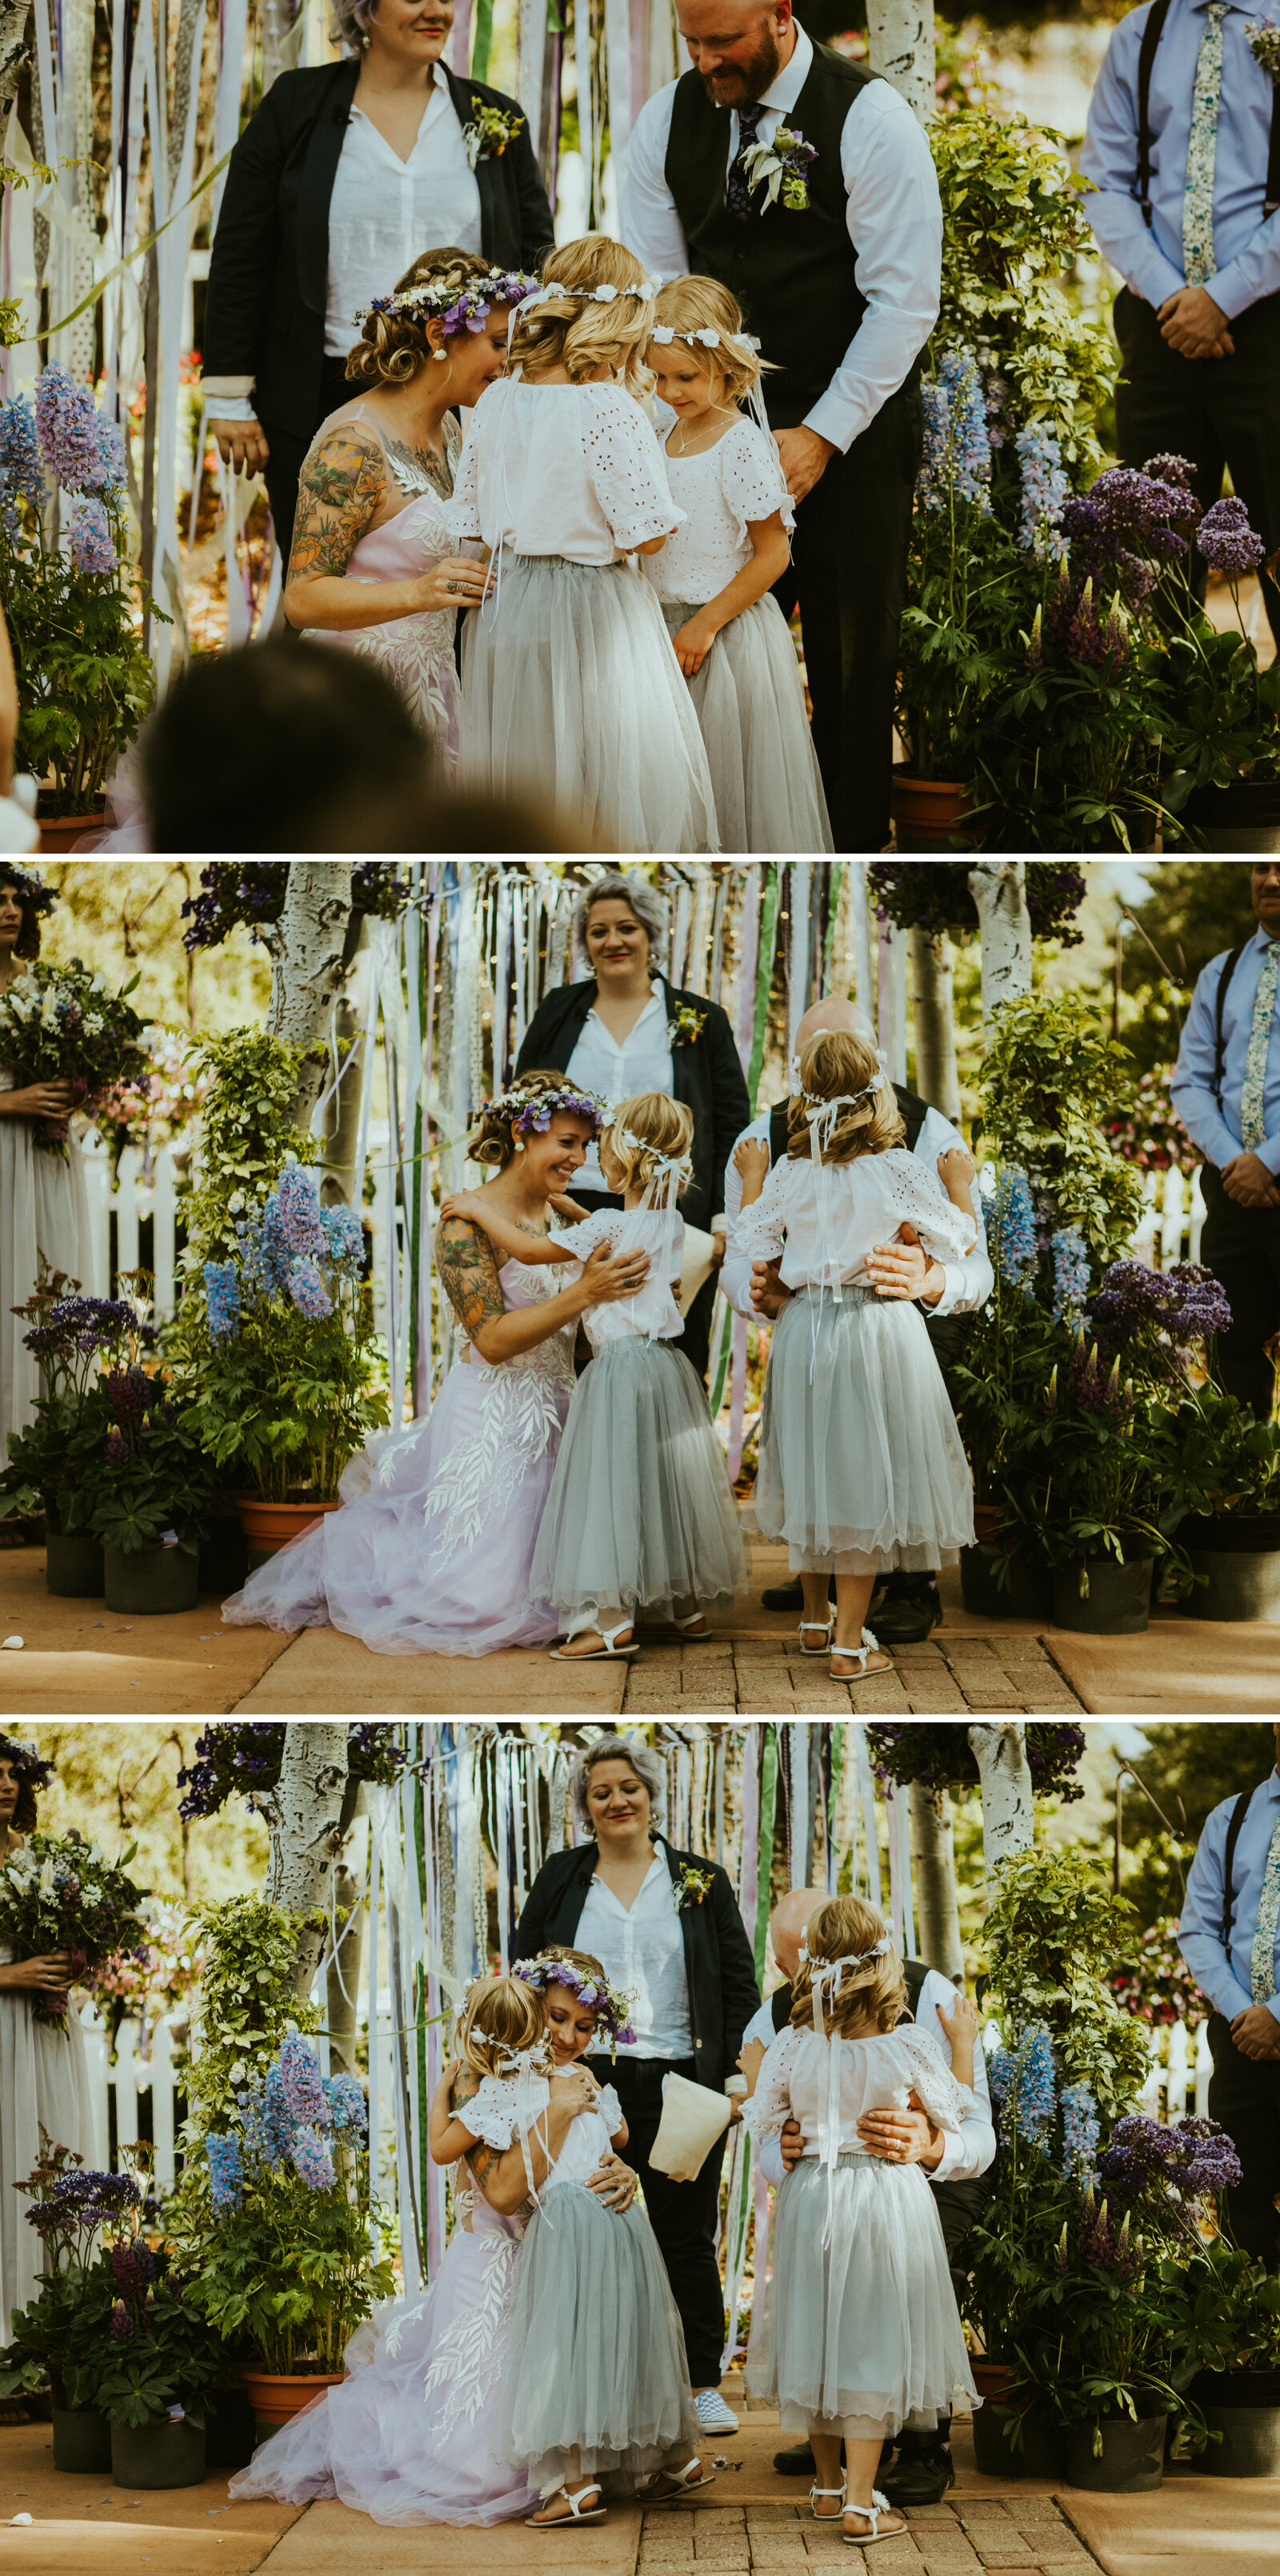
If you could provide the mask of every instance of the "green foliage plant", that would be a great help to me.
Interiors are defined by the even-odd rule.
[[[1040,1846],[1002,1862],[993,1875],[984,1936],[990,1975],[989,1994],[1009,2044],[1034,2023],[1046,2024],[1064,2080],[1090,2084],[1106,2128],[1135,2102],[1149,2065],[1145,2027],[1124,2008],[1108,1981],[1131,1948],[1132,1908],[1109,1889],[1092,1857],[1080,1849]]]
[[[298,1939],[314,1920],[247,1894],[193,1909],[205,1941],[199,2005],[199,2045],[187,2071],[188,2116],[183,2139],[189,2155],[180,2197],[183,2208],[199,2181],[200,2161],[190,2153],[209,2131],[233,2116],[238,2091],[262,2077],[290,2031],[315,2032],[322,2022],[318,2005],[297,2000],[295,1986]]]
[[[207,1041],[194,1057],[194,1070],[208,1078],[209,1088],[201,1111],[198,1179],[187,1206],[188,1238],[182,1261],[186,1275],[197,1274],[207,1258],[235,1252],[237,1217],[259,1210],[289,1160],[309,1165],[316,1157],[316,1141],[294,1126],[293,1112],[304,1053],[256,1026],[238,1027]]]
[[[1130,1087],[1126,1050],[1102,1031],[1092,1000],[1070,992],[1004,1003],[995,1013],[981,1078],[981,1129],[985,1145],[1002,1163],[1024,1167],[1034,1188],[1052,1194],[1057,1224],[1078,1226],[1098,1270],[1124,1252],[1143,1205],[1141,1173],[1114,1153],[1100,1124]]]

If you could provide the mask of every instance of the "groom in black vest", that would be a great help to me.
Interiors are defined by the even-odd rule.
[[[918,358],[938,313],[942,214],[928,141],[904,99],[886,82],[809,39],[786,0],[677,0],[679,27],[694,68],[644,105],[631,138],[622,212],[623,239],[655,275],[710,274],[734,292],[772,368],[762,386],[788,487],[798,504],[792,563],[774,591],[788,619],[799,603],[817,751],[838,851],[876,852],[888,841],[894,683],[912,501],[922,445]],[[766,204],[765,178],[753,179],[745,158],[758,143],[772,146],[780,128],[813,148],[803,174],[808,205]]]

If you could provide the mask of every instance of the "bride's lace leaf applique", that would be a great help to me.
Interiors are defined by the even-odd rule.
[[[422,1509],[424,1526],[436,1525],[444,1554],[477,1545],[487,1524],[504,1515],[525,1475],[540,1459],[559,1430],[560,1418],[551,1384],[543,1377],[511,1375],[509,1363],[492,1369],[480,1363],[489,1384],[475,1440],[457,1446],[442,1465]]]
[[[441,2338],[433,2361],[423,2380],[423,2395],[448,2384],[451,2393],[440,2418],[440,2431],[446,2433],[459,2422],[473,2423],[485,2406],[503,2359],[504,2329],[509,2320],[514,2300],[518,2243],[503,2238],[496,2241],[486,2264],[478,2301],[459,2316]]]

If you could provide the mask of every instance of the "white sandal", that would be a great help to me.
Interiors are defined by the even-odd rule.
[[[652,2487],[645,2491],[643,2500],[646,2508],[653,2504],[674,2500],[681,2493],[698,2493],[715,2481],[715,2471],[703,2472],[695,2478],[693,2473],[702,2469],[699,2455],[694,2455],[682,2469],[662,2468],[657,2473]]]
[[[864,2532],[852,2534],[845,2530],[842,2535],[846,2545],[864,2548],[889,2539],[905,2535],[907,2528],[905,2517],[900,2517],[890,2528],[882,2532],[879,2527],[881,2514],[893,2514],[895,2509],[881,2492],[873,2489],[873,2506],[847,2505],[842,2516],[842,2522],[850,2514],[856,2514],[873,2525],[870,2534]]]
[[[634,1630],[634,1621],[623,1620],[610,1630],[599,1629],[602,1642],[599,1648],[583,1655],[568,1655],[559,1645],[550,1650],[551,1659],[586,1665],[602,1660],[628,1659],[640,1651],[635,1641],[618,1647],[614,1641],[619,1637]],[[587,1633],[585,1628],[570,1631],[565,1643],[571,1643],[575,1636]]]
[[[825,1622],[816,1620],[801,1620],[798,1628],[800,1655],[819,1659],[831,1649],[829,1643],[835,1623],[835,1611],[831,1610]],[[817,1648],[806,1647],[804,1641],[806,1633],[816,1633],[822,1637],[823,1643]]]
[[[811,2517],[816,2521],[833,2523],[841,2519],[841,2514],[831,2517],[819,2517],[816,2511],[816,2500],[820,2497],[837,2497],[843,2512],[847,2488],[847,2478],[844,2478],[839,2490],[823,2489],[815,2484],[811,2486],[809,2493]]]
[[[878,1640],[869,1628],[864,1627],[861,1632],[861,1643],[855,1648],[832,1643],[828,1649],[829,1661],[832,1665],[838,1656],[859,1663],[859,1672],[851,1674],[832,1675],[839,1680],[856,1680],[867,1676],[868,1655],[872,1652],[881,1653]],[[893,1667],[892,1656],[886,1656],[884,1669],[891,1671]]]
[[[594,2482],[571,2494],[563,2484],[542,2501],[544,2506],[553,2503],[558,2496],[563,2496],[569,2507],[568,2515],[545,2518],[535,2515],[523,2517],[527,2526],[543,2530],[558,2530],[575,2524],[596,2523],[607,2519],[600,2486]],[[592,2495],[601,2500],[589,2510],[583,2510],[582,2498]]]
[[[713,1634],[709,1626],[705,1624],[705,1613],[698,1609],[688,1619],[673,1618],[673,1625],[678,1633],[693,1643],[712,1642]]]

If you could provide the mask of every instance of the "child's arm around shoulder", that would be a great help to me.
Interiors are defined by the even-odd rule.
[[[478,2089],[479,2078],[470,2070],[452,2061],[444,2070],[432,2098],[428,2137],[432,2161],[442,2165],[452,2164],[464,2157],[477,2142],[475,2133],[468,2131],[460,2120],[451,2114],[455,2089],[461,2102]]]
[[[563,1260],[563,1253],[552,1245],[551,1237],[534,1237],[489,1205],[490,1191],[482,1189],[452,1193],[441,1203],[440,1222],[456,1217],[479,1226],[504,1256],[530,1266],[556,1265]]]

